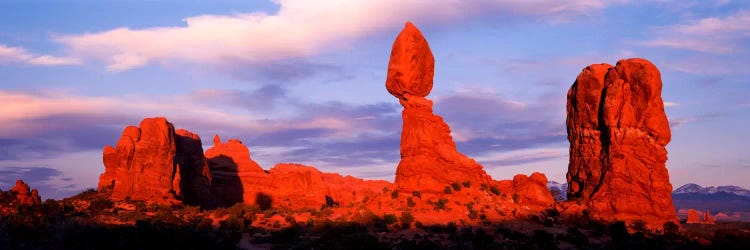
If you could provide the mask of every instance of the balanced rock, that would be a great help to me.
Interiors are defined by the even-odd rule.
[[[402,113],[403,123],[401,142],[401,159],[396,172],[395,185],[402,191],[426,191],[441,192],[445,186],[455,182],[469,182],[488,185],[491,180],[480,165],[473,160],[458,152],[450,134],[450,129],[441,117],[434,115],[432,110],[433,102],[425,98],[431,90],[434,71],[434,59],[428,44],[418,29],[412,23],[407,23],[394,42],[388,68],[388,75],[386,81],[386,87],[389,92],[396,97],[404,108]]]
[[[568,190],[568,199],[586,202],[593,217],[608,220],[618,220],[630,223],[639,220],[646,222],[647,226],[654,229],[660,229],[665,222],[677,222],[671,195],[672,188],[665,164],[667,157],[666,145],[672,139],[661,96],[662,85],[659,71],[650,61],[635,58],[620,60],[615,67],[605,64],[592,65],[584,69],[568,92],[567,118],[568,138],[570,142],[570,161],[567,177],[569,185]]]

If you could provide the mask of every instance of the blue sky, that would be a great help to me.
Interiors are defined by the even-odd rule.
[[[663,97],[673,133],[667,164],[674,187],[691,182],[703,185],[738,185],[749,189],[750,159],[745,146],[750,139],[746,126],[750,121],[750,52],[750,4],[743,1],[546,1],[313,1],[139,1],[8,1],[0,2],[0,138],[0,187],[9,188],[16,178],[23,178],[47,197],[59,198],[95,186],[102,169],[101,147],[116,143],[125,125],[137,125],[144,117],[165,116],[177,127],[200,133],[207,148],[213,135],[240,139],[248,145],[255,161],[267,169],[280,162],[299,162],[319,169],[371,179],[392,180],[399,157],[401,106],[385,89],[384,82],[392,41],[408,19],[423,31],[436,57],[435,84],[429,98],[435,101],[435,112],[449,123],[460,151],[478,160],[495,179],[510,179],[516,173],[544,172],[551,180],[564,181],[568,148],[565,131],[565,94],[580,70],[591,63],[613,63],[622,58],[641,57],[651,60],[662,72]]]

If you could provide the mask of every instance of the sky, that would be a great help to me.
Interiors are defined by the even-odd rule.
[[[382,0],[314,1],[292,0],[256,1],[223,0],[213,1],[172,0],[150,1],[72,1],[0,0],[0,188],[9,189],[19,177],[40,191],[43,198],[62,198],[95,186],[103,170],[102,147],[116,143],[126,125],[138,125],[143,118],[164,116],[176,126],[202,135],[204,149],[212,146],[213,135],[239,139],[249,146],[253,159],[268,170],[279,162],[294,162],[361,178],[393,180],[400,155],[401,107],[384,86],[391,44],[406,21],[412,21],[426,37],[435,57],[435,80],[430,97],[435,103],[434,111],[448,122],[459,151],[479,161],[494,179],[510,179],[516,174],[545,173],[550,180],[564,182],[569,158],[565,122],[566,93],[580,71],[589,64],[604,63],[615,64],[620,58],[645,57],[660,69],[663,82],[663,97],[672,132],[667,165],[674,189],[688,183],[750,187],[750,155],[746,146],[750,139],[750,15],[750,1],[604,1],[592,0],[478,1]]]

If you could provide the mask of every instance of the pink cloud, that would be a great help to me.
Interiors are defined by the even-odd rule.
[[[34,65],[47,66],[70,65],[74,65],[81,64],[81,61],[79,59],[70,57],[60,57],[49,55],[36,55],[30,52],[23,48],[19,47],[11,47],[0,43],[0,63],[20,63]]]
[[[267,62],[292,58],[307,57],[331,49],[339,49],[351,46],[351,42],[375,33],[398,27],[409,19],[422,23],[449,21],[458,21],[478,15],[530,16],[558,21],[590,11],[605,7],[604,1],[596,0],[559,1],[552,0],[532,1],[484,1],[364,0],[359,1],[343,0],[326,1],[325,3],[299,0],[280,0],[274,2],[280,5],[278,13],[272,14],[257,12],[228,15],[207,15],[184,18],[185,26],[154,27],[142,29],[118,28],[101,32],[57,36],[56,40],[64,44],[75,54],[88,59],[104,61],[109,71],[121,71],[139,67],[155,62],[160,63],[182,62],[206,64],[217,64],[230,60],[250,62]]]
[[[51,130],[66,124],[57,124],[39,123],[38,120],[54,117],[75,117],[79,120],[87,118],[100,123],[106,123],[113,119],[117,121],[128,120],[135,125],[144,117],[165,116],[177,126],[192,129],[228,131],[245,131],[257,133],[270,133],[282,131],[316,129],[331,131],[325,139],[334,139],[349,138],[372,129],[372,123],[366,119],[354,119],[343,114],[308,114],[293,118],[275,117],[271,114],[254,113],[194,101],[192,94],[177,96],[143,96],[97,97],[82,96],[61,92],[39,93],[27,93],[0,90],[0,99],[4,101],[4,105],[0,106],[0,137],[15,137],[34,134],[44,130]],[[123,127],[129,124],[109,124]],[[202,91],[197,95],[205,95],[208,91]]]

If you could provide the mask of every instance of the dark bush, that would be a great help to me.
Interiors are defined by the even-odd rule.
[[[490,193],[491,192],[496,195],[500,195],[500,192],[498,188],[494,186],[493,185],[490,189]]]
[[[457,192],[461,190],[461,185],[457,182],[455,182],[451,184],[452,189]]]

